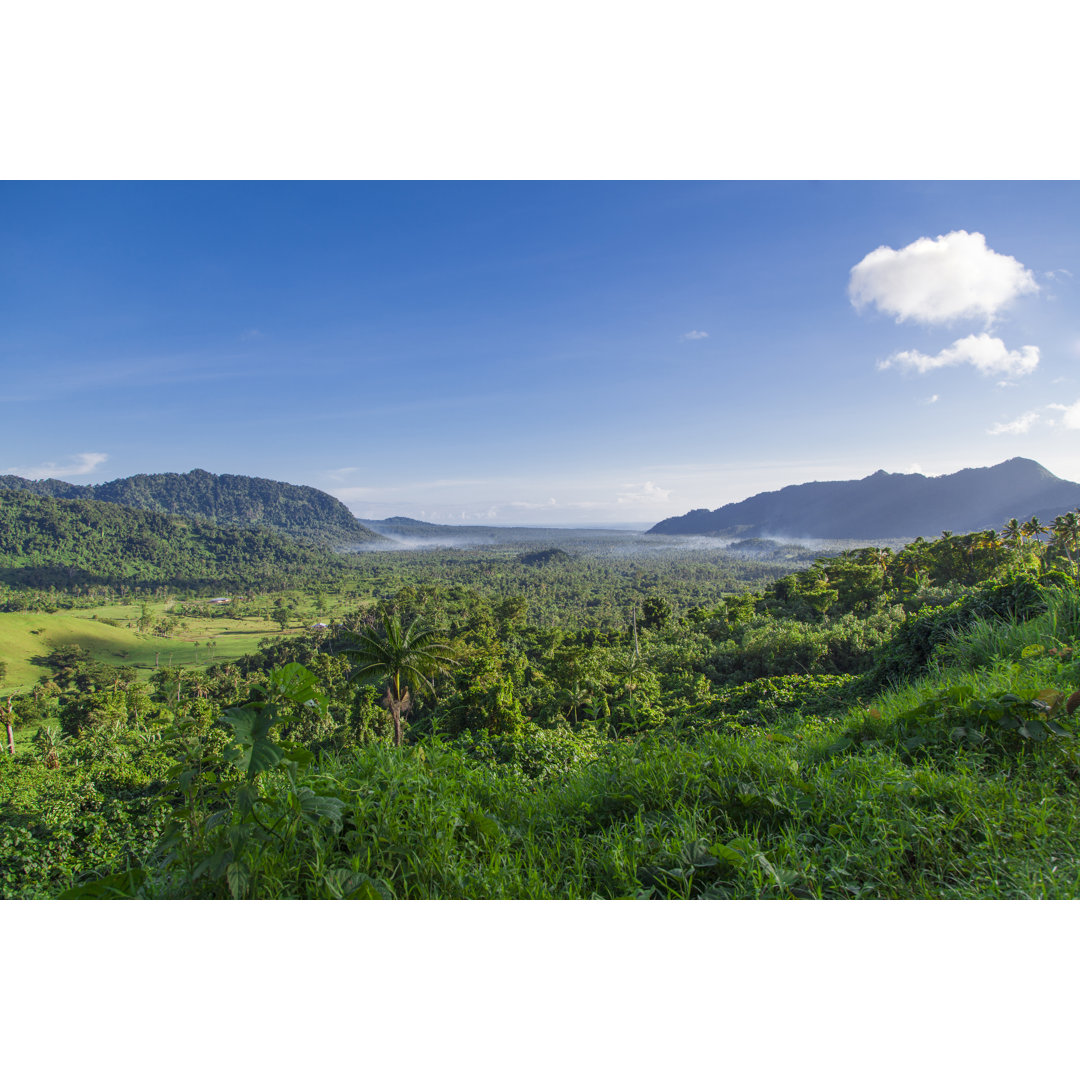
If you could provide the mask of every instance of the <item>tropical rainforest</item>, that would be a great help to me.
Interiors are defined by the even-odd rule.
[[[52,498],[93,501],[202,520],[223,527],[259,527],[283,532],[294,538],[328,546],[364,543],[377,539],[375,534],[358,521],[340,501],[319,489],[260,478],[225,474],[219,475],[198,469],[185,473],[140,474],[93,485],[76,485],[58,479],[30,480],[11,474],[0,476],[0,489],[23,491]]]
[[[5,619],[69,610],[88,617],[95,604],[168,604],[175,618],[230,618],[229,606],[211,590],[257,592],[282,615],[279,631],[245,654],[139,667],[73,644],[42,650],[39,678],[3,693],[7,753],[0,754],[0,895],[6,898],[548,899],[553,898],[1065,898],[1080,892],[1080,832],[1076,820],[1080,683],[1080,517],[1074,512],[971,533],[822,552],[757,541],[740,553],[725,547],[582,548],[551,546],[334,552],[269,531],[237,530],[148,510],[8,489],[0,501],[4,594]]]

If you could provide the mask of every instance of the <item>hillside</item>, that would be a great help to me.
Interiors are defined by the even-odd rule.
[[[0,488],[0,581],[8,585],[61,588],[89,584],[187,587],[217,587],[250,588],[283,587],[317,572],[324,580],[343,572],[343,558],[266,528],[223,528],[209,522],[83,499],[71,500]]]
[[[1000,527],[1012,517],[1024,521],[1035,515],[1045,522],[1080,505],[1080,484],[1059,479],[1032,459],[1014,458],[991,467],[966,469],[939,477],[879,471],[860,480],[804,483],[765,493],[711,511],[702,509],[661,521],[649,531],[654,534],[687,535],[874,538],[932,536],[944,531],[967,532]]]
[[[198,469],[185,473],[140,474],[95,485],[80,486],[53,479],[29,480],[13,475],[0,476],[0,487],[64,499],[91,500],[204,520],[223,527],[260,527],[278,530],[293,537],[336,548],[380,539],[369,529],[362,525],[338,499],[313,487],[239,475],[217,475]]]

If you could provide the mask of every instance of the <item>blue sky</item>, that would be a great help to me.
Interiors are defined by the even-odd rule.
[[[1066,479],[1080,479],[1080,184],[955,182],[926,183],[676,182],[340,183],[6,183],[0,186],[0,357],[4,411],[0,471],[92,483],[132,473],[208,469],[311,484],[338,495],[361,517],[406,514],[446,522],[648,522],[792,483],[863,476],[880,468],[934,474],[1029,455]]]

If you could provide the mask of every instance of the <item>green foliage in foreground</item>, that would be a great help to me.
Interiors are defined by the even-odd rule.
[[[952,668],[834,718],[789,714],[771,726],[656,731],[633,739],[610,739],[593,729],[563,730],[543,745],[480,735],[457,741],[431,735],[399,751],[383,742],[345,753],[316,755],[275,734],[298,711],[325,708],[309,674],[295,666],[272,675],[267,704],[227,713],[219,722],[190,718],[163,731],[133,726],[79,746],[90,769],[5,766],[0,773],[6,803],[12,795],[25,819],[0,842],[4,895],[314,898],[852,898],[1074,897],[1080,892],[1080,827],[1075,814],[1080,752],[1068,703],[1075,676],[1073,661],[1039,653],[981,669]],[[31,787],[54,808],[35,823],[26,796]],[[828,684],[811,688],[816,693],[842,690]]]
[[[1022,561],[1019,551],[978,579],[957,554],[983,549],[945,538],[919,549],[922,565],[908,573],[904,553],[853,553],[760,591],[689,611],[657,602],[625,631],[528,625],[523,604],[462,590],[407,590],[331,631],[273,642],[261,654],[186,682],[165,669],[145,688],[75,657],[31,701],[41,714],[30,754],[0,759],[0,894],[6,897],[287,898],[1071,898],[1080,894],[1080,828],[1075,811],[1080,768],[1080,590],[1050,559]],[[421,613],[458,660],[420,689],[399,748],[381,687],[363,685],[349,644],[380,641]],[[792,670],[792,656],[808,660],[810,670]]]

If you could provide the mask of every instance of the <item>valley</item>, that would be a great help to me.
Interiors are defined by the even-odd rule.
[[[0,493],[7,526],[0,540],[0,699],[16,753],[0,755],[0,895],[13,898],[998,898],[1075,896],[1080,888],[1080,846],[1072,826],[1080,728],[1080,520],[1075,512],[940,537],[813,541],[537,527],[440,526],[416,521],[368,521],[380,538],[358,545],[305,541],[265,527],[225,530],[204,520],[11,489]]]

